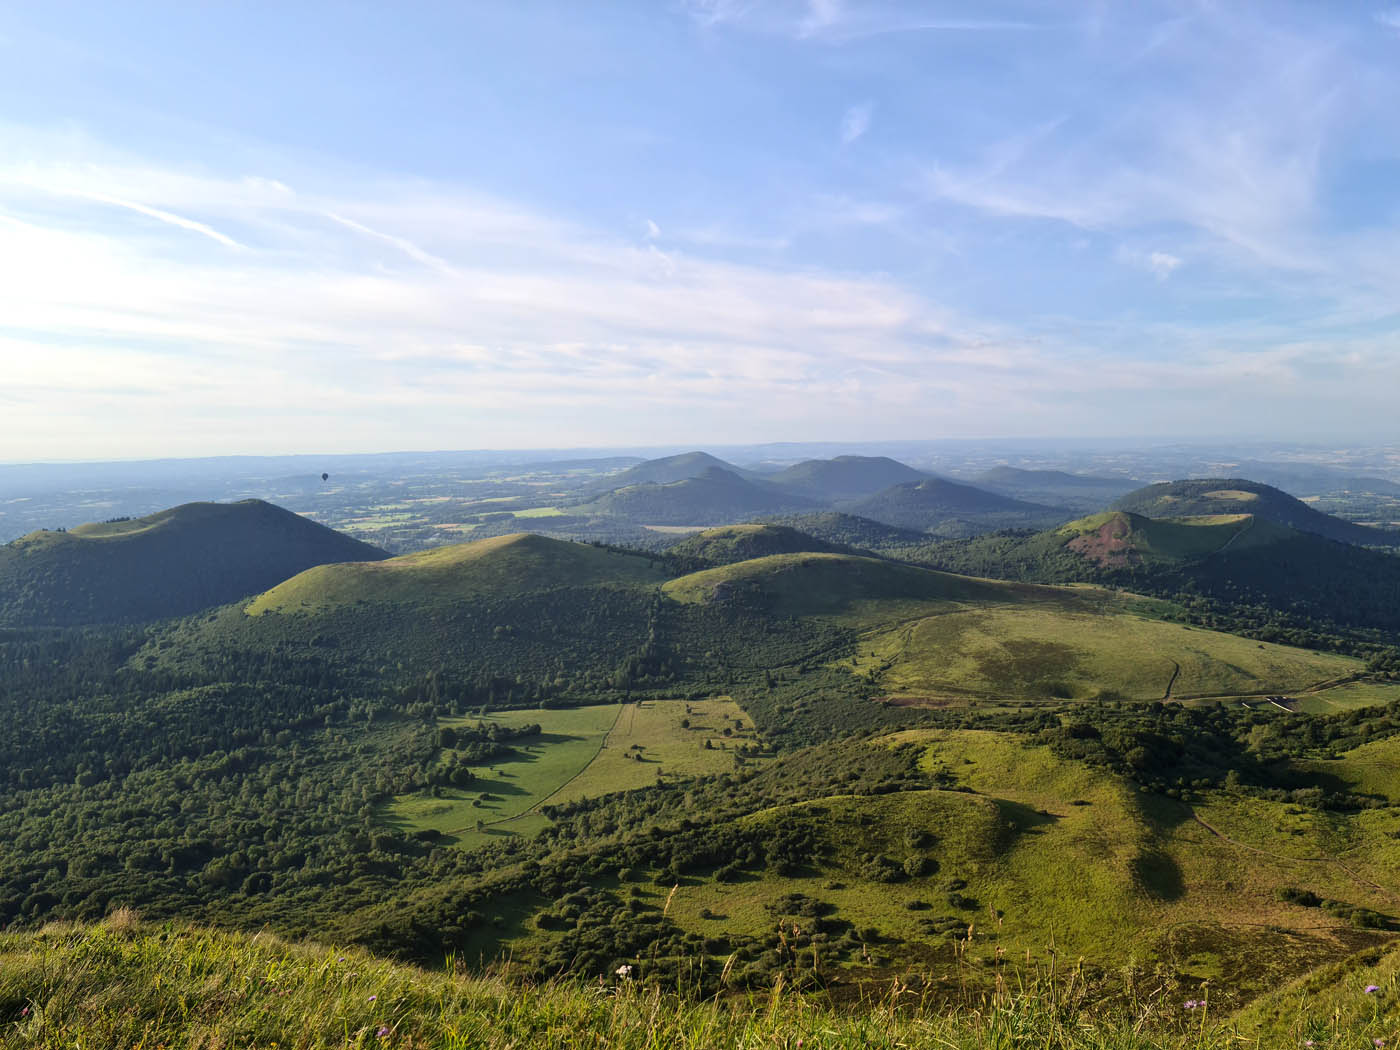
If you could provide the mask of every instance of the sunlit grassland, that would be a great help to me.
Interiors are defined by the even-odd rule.
[[[551,506],[545,506],[514,511],[514,516],[518,519],[530,519],[556,517],[564,516],[567,512],[557,507]]]
[[[52,926],[39,934],[0,934],[0,1042],[9,1047],[281,1047],[302,1050],[385,1047],[499,1050],[605,1047],[615,1050],[795,1050],[799,1047],[829,1050],[1001,1050],[1013,1047],[1077,1050],[1209,1050],[1300,1046],[1306,1037],[1325,1050],[1375,1045],[1396,1036],[1397,959],[1394,953],[1352,959],[1306,982],[1284,987],[1233,1021],[1214,1006],[1187,1012],[1177,996],[1143,994],[1115,1010],[1093,1009],[1071,979],[1016,979],[987,999],[953,1009],[896,991],[838,1011],[823,996],[805,997],[780,988],[697,1001],[664,994],[622,976],[601,984],[522,985],[505,977],[426,971],[377,959],[362,952],[170,925],[143,924],[120,912],[107,923],[92,927]]]
[[[515,728],[539,723],[541,733],[509,742],[512,752],[474,770],[477,778],[467,787],[448,787],[396,797],[380,814],[387,823],[409,831],[432,829],[453,837],[464,847],[474,847],[502,835],[532,835],[549,823],[537,810],[544,803],[561,803],[656,784],[659,775],[690,776],[731,771],[736,767],[735,748],[753,739],[753,722],[732,700],[720,698],[694,701],[656,699],[616,705],[498,711],[481,716],[440,720],[440,727],[473,727],[480,722]]]
[[[1109,699],[1150,700],[1285,693],[1360,672],[1363,665],[1351,658],[1276,645],[1119,612],[1112,604],[1103,613],[1082,602],[1077,609],[1039,602],[954,608],[866,636],[850,664],[855,671],[870,674],[889,695],[902,697],[1017,699]]]
[[[728,772],[735,768],[735,748],[753,740],[753,721],[738,705],[726,697],[703,700],[647,700],[625,705],[594,760],[578,775],[549,798],[550,803],[562,803],[655,784],[658,774],[683,777]]]
[[[1304,768],[1322,778],[1339,780],[1352,791],[1381,797],[1400,803],[1400,737],[1387,737],[1363,744],[1334,758],[1314,760],[1298,763]]]
[[[1343,683],[1296,697],[1294,709],[1311,714],[1323,714],[1350,709],[1388,704],[1400,700],[1400,682],[1376,680],[1364,680]]]
[[[399,796],[386,806],[382,815],[387,822],[410,830],[432,829],[454,836],[465,845],[478,845],[492,834],[535,832],[546,823],[540,816],[530,825],[506,826],[529,812],[580,773],[595,758],[623,708],[616,704],[574,708],[497,711],[483,716],[441,720],[442,727],[472,727],[481,722],[513,728],[539,723],[541,733],[509,742],[511,753],[475,770],[476,778],[467,788],[440,788],[440,798],[427,793]],[[491,828],[477,831],[478,820]]]

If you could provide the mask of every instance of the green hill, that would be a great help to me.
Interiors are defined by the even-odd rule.
[[[834,511],[820,511],[811,513],[767,516],[759,520],[763,523],[787,526],[824,541],[851,548],[893,554],[925,545],[930,541],[928,535],[920,531],[900,528],[866,518]]]
[[[1037,589],[961,576],[863,556],[823,553],[793,553],[763,557],[693,573],[667,582],[661,590],[673,600],[684,603],[759,605],[768,611],[790,616],[812,616],[842,613],[869,603],[905,601],[988,601],[1013,600],[1016,595]]]
[[[675,601],[758,608],[784,616],[832,617],[860,633],[854,656],[841,664],[899,702],[961,703],[971,698],[999,701],[1112,698],[1136,701],[1295,692],[1361,672],[1360,661],[1191,628],[1159,619],[1165,607],[1105,590],[1015,584],[924,570],[897,563],[843,555],[795,554],[762,558],[695,573],[668,582],[662,590]]]
[[[977,486],[1008,497],[1039,504],[1070,508],[1082,512],[1098,510],[1120,497],[1142,486],[1140,482],[1118,478],[1086,476],[1054,470],[1027,470],[1003,465],[978,475],[971,480]]]
[[[1341,542],[1246,514],[1210,515],[1178,519],[1150,518],[1124,511],[1109,511],[1036,534],[988,536],[926,548],[920,559],[941,568],[998,578],[1051,583],[1084,581],[1108,583],[1162,596],[1194,596],[1238,608],[1271,610],[1279,621],[1266,636],[1282,639],[1302,632],[1333,628],[1390,632],[1400,629],[1400,556]],[[1257,628],[1266,627],[1270,615],[1247,610]]]
[[[818,505],[812,500],[763,482],[752,481],[726,469],[711,467],[693,477],[669,483],[644,483],[614,490],[579,508],[577,512],[616,517],[647,525],[703,525],[742,522],[759,516],[813,508]]]
[[[1151,485],[1121,497],[1112,508],[1154,518],[1176,518],[1202,515],[1249,514],[1260,520],[1343,542],[1361,545],[1400,545],[1400,535],[1352,523],[1317,511],[1301,501],[1274,487],[1243,479],[1196,479]]]
[[[856,553],[847,546],[826,541],[787,526],[771,524],[741,524],[708,529],[688,537],[667,549],[667,556],[678,565],[719,566],[771,555],[807,552]]]
[[[721,470],[754,481],[758,477],[734,465],[702,451],[696,451],[646,461],[601,479],[588,488],[596,494],[639,485],[665,485],[699,477],[710,471]]]
[[[920,481],[902,483],[843,508],[852,514],[901,528],[953,537],[1018,527],[1042,528],[1065,519],[1069,514],[1056,508],[1037,505],[941,478],[930,478]]]
[[[603,586],[625,588],[655,586],[665,575],[649,558],[527,533],[515,533],[478,541],[435,548],[382,561],[328,565],[310,569],[257,596],[244,610],[252,617],[271,612],[289,614],[322,613],[359,604],[420,606],[487,598],[513,597],[559,589]]]
[[[887,457],[871,457],[847,455],[828,459],[806,460],[767,477],[768,481],[812,499],[827,503],[858,500],[870,496],[893,485],[926,479],[929,475]]]
[[[21,626],[139,622],[184,615],[254,594],[312,566],[349,561],[368,561],[389,557],[385,552],[258,499],[229,504],[191,503],[142,518],[81,526],[67,532],[44,531],[28,534],[0,548],[0,623]]]

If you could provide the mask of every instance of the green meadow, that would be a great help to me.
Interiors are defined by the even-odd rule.
[[[532,835],[549,823],[537,810],[546,803],[563,803],[653,785],[662,777],[686,777],[731,771],[736,767],[736,748],[753,741],[753,721],[728,697],[693,701],[660,699],[573,708],[536,708],[491,712],[478,717],[440,719],[440,728],[471,728],[483,723],[513,729],[538,724],[541,732],[509,741],[510,752],[474,769],[475,779],[468,787],[446,787],[397,797],[382,808],[381,817],[387,824],[405,831],[435,830],[469,849],[503,836]]]
[[[1036,603],[956,609],[925,617],[866,637],[850,667],[872,675],[892,697],[947,699],[1121,699],[1137,701],[1289,693],[1361,672],[1363,663],[1346,657],[1287,647],[1117,612],[1093,610],[1087,605]]]

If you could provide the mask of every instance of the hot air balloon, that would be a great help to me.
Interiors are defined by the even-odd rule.
[[[329,474],[324,472],[321,475],[321,479],[323,482],[328,480]]]

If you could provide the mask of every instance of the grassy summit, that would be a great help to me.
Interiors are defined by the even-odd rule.
[[[583,544],[523,532],[468,543],[441,547],[378,562],[363,562],[323,566],[303,572],[255,598],[245,609],[252,617],[271,611],[290,613],[328,610],[363,602],[415,605],[526,594],[563,588],[606,586],[629,588],[660,583],[665,574],[646,556],[620,553]]]
[[[137,519],[79,526],[68,532],[41,531],[21,537],[0,549],[0,622],[18,626],[138,622],[188,614],[253,594],[312,566],[352,560],[366,562],[387,557],[385,552],[258,499],[229,504],[191,503]]]
[[[1123,496],[1114,504],[1114,508],[1153,518],[1176,518],[1200,515],[1249,514],[1263,521],[1343,542],[1362,545],[1398,545],[1400,541],[1396,534],[1352,523],[1320,512],[1279,489],[1253,481],[1237,479],[1196,479],[1154,484]]]

